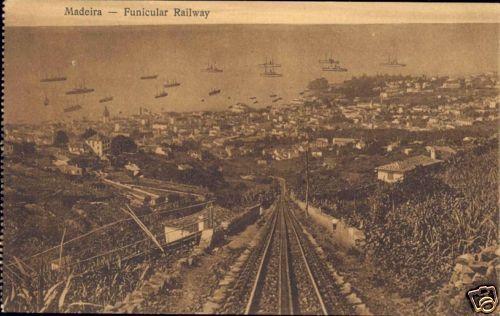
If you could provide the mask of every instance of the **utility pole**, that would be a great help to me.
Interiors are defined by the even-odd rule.
[[[309,203],[309,140],[308,140],[306,152],[306,194],[305,198],[306,206],[306,217],[310,216],[309,215],[308,211]]]
[[[213,209],[213,205],[214,204],[210,203],[209,210],[209,228],[214,228],[214,222]]]

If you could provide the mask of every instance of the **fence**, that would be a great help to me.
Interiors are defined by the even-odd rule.
[[[61,244],[37,253],[27,258],[19,260],[29,266],[35,266],[48,263],[55,263],[62,254],[72,254],[71,258],[66,259],[70,265],[83,264],[104,257],[114,257],[127,258],[144,252],[145,249],[149,249],[157,247],[153,243],[150,238],[142,238],[144,234],[134,221],[133,219],[127,216],[126,218],[104,225],[86,233],[61,243]],[[156,236],[164,233],[163,221],[171,216],[177,216],[184,211],[189,210],[189,214],[203,210],[205,207],[210,206],[213,201],[209,201],[203,203],[195,204],[173,209],[160,211],[140,216],[137,217],[145,223]],[[193,225],[198,225],[198,222],[181,225],[181,229],[185,229],[186,231],[195,232]],[[11,264],[5,265],[11,267],[15,264],[10,257]],[[162,246],[167,245],[164,242]]]

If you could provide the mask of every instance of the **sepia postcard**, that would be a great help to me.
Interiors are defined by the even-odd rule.
[[[477,315],[498,313],[500,261],[499,232],[499,120],[500,4],[221,1],[7,0],[4,4],[2,130],[2,261],[1,312],[27,313],[358,315]]]

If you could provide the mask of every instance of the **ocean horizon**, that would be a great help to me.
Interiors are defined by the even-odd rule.
[[[498,24],[395,24],[389,25],[193,25],[137,26],[61,27],[6,27],[4,109],[6,123],[32,123],[63,118],[99,118],[106,104],[112,116],[120,112],[124,115],[137,113],[141,106],[156,111],[189,111],[222,110],[240,101],[258,109],[273,104],[270,95],[276,94],[286,102],[298,97],[310,81],[322,77],[333,83],[342,82],[354,76],[381,74],[465,76],[471,74],[498,70]],[[340,61],[341,66],[347,68],[348,72],[323,72],[319,63],[327,54]],[[284,76],[271,78],[261,76],[263,69],[259,65],[271,59],[283,66],[277,70]],[[379,64],[385,62],[392,50],[396,52],[398,60],[408,66],[397,68],[384,67]],[[65,93],[83,83],[94,92],[76,97]],[[154,98],[167,80],[176,80],[182,85],[166,89],[168,97]],[[44,76],[66,75],[67,81],[45,83],[39,82]],[[213,62],[223,73],[209,73],[201,71]],[[65,114],[63,108],[79,103],[83,110]],[[140,80],[144,75],[159,75],[155,80]],[[207,95],[211,89],[221,89],[221,93],[214,96]],[[113,96],[112,102],[99,103],[99,99]],[[254,104],[250,97],[257,97],[258,103]],[[50,103],[44,107],[45,96]]]

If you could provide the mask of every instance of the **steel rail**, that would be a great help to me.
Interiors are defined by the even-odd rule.
[[[324,315],[329,315],[328,311],[325,305],[317,284],[317,283],[311,270],[306,256],[304,251],[302,242],[296,229],[294,222],[295,218],[292,219],[292,215],[287,215],[288,219],[291,225],[290,226],[293,233],[297,240],[298,246],[307,271],[314,289],[316,295],[321,307],[321,309]],[[286,213],[290,213],[292,211],[290,211]]]
[[[281,238],[279,256],[280,254],[279,267],[279,282],[280,314],[283,315],[291,315],[294,313],[293,308],[293,300],[291,286],[291,278],[288,250],[287,228],[283,207],[280,210],[281,227],[280,228],[280,236]]]
[[[266,262],[269,255],[269,251],[276,229],[277,225],[278,214],[278,210],[275,210],[272,226],[267,238],[262,258],[261,259],[257,273],[248,302],[245,309],[245,314],[247,315],[252,314],[253,309],[256,302],[256,295],[257,291],[260,287],[263,275],[262,272]]]

